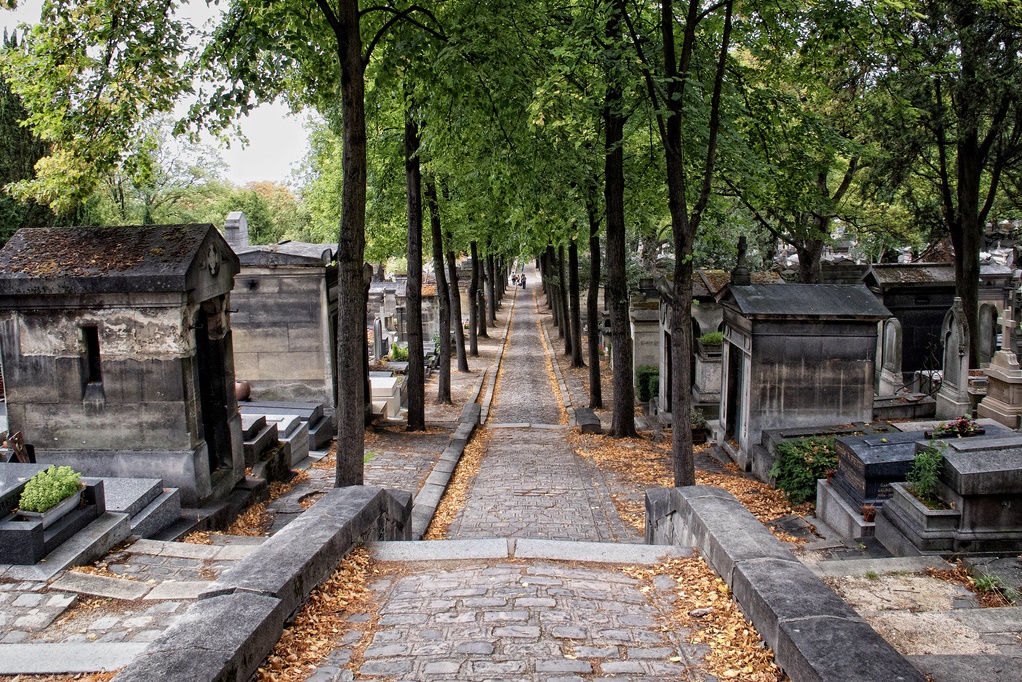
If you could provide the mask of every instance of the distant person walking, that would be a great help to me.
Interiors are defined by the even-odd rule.
[[[526,288],[526,278],[524,274],[522,274],[520,279],[521,283],[521,287],[524,289]]]

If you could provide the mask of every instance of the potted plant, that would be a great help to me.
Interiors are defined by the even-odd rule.
[[[692,434],[692,440],[693,444],[702,444],[707,441],[709,429],[707,427],[707,421],[702,411],[694,407],[690,409],[690,422]]]
[[[938,423],[933,432],[925,431],[924,436],[929,439],[947,437],[971,437],[985,434],[985,429],[978,425],[976,421],[971,419],[967,416],[961,416],[959,418],[945,422]]]
[[[871,523],[875,521],[877,509],[873,504],[863,504],[860,509],[864,522]]]
[[[41,520],[45,529],[74,509],[80,504],[83,486],[80,480],[80,473],[67,466],[50,466],[49,468],[36,474],[27,482],[19,501],[18,514],[23,518]]]

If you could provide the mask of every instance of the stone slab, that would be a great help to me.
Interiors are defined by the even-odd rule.
[[[583,542],[522,538],[514,541],[514,557],[518,559],[542,559],[599,563],[634,564],[657,564],[666,558],[691,556],[691,549],[669,545],[656,545],[617,543]]]
[[[152,586],[142,582],[73,571],[68,571],[51,585],[52,589],[124,600],[133,600],[141,598],[151,591]]]
[[[382,561],[432,561],[474,559],[502,559],[510,557],[510,547],[507,539],[476,539],[433,541],[377,542],[372,543],[368,546],[376,559]]]
[[[132,643],[95,642],[85,643],[0,644],[0,675],[36,674],[40,675],[85,673],[117,670],[127,665],[144,651],[149,644],[143,643]]]
[[[285,614],[280,600],[263,595],[241,592],[198,601],[166,631],[149,645],[145,656],[138,657],[114,678],[118,682],[149,682],[166,678],[170,672],[174,679],[201,682],[211,681],[246,680],[253,676],[282,633]]]
[[[264,415],[258,414],[253,414],[241,413],[242,433],[243,440],[251,440],[265,427],[266,419]]]
[[[144,538],[152,537],[177,520],[181,514],[180,489],[174,488],[163,492],[145,508],[131,518],[131,532]]]
[[[864,576],[868,573],[874,573],[880,575],[891,573],[918,573],[930,568],[938,570],[948,570],[953,568],[948,562],[938,556],[919,556],[917,557],[899,557],[880,559],[829,560],[807,565],[816,575],[829,577]]]
[[[911,655],[907,658],[918,670],[936,680],[954,680],[958,682],[988,682],[994,680],[1012,680],[1019,670],[1019,658],[1013,656],[988,654],[972,655],[952,654],[954,655]]]
[[[598,434],[602,432],[602,426],[599,418],[591,408],[580,407],[575,409],[576,421],[582,433],[593,433]]]
[[[266,423],[276,423],[278,430],[279,437],[289,437],[298,429],[302,421],[299,415],[280,414],[278,415],[265,415]]]
[[[125,478],[103,477],[106,508],[110,512],[123,513],[133,517],[145,508],[163,493],[162,479],[140,478]]]
[[[194,600],[198,598],[200,594],[209,588],[212,583],[209,581],[165,581],[154,587],[144,598],[146,600]]]

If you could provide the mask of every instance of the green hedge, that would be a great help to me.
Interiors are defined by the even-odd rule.
[[[659,372],[658,367],[650,366],[641,366],[636,371],[636,379],[638,394],[638,400],[641,402],[647,402],[652,398],[659,394]]]
[[[778,488],[784,492],[789,502],[793,504],[801,504],[808,501],[815,502],[817,480],[826,477],[826,472],[837,468],[837,460],[833,437],[812,436],[804,438],[785,440],[776,445],[776,459],[769,474],[776,479]]]

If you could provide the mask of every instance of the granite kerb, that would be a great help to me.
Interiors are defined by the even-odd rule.
[[[145,653],[116,676],[119,682],[156,679],[169,669],[181,674],[181,678],[196,682],[249,679],[279,639],[285,622],[296,612],[312,590],[330,576],[339,562],[357,543],[382,540],[406,540],[411,538],[411,494],[362,485],[333,489],[300,516],[227,571],[201,593],[186,614],[151,645]]]
[[[924,677],[821,580],[793,556],[789,550],[729,492],[709,486],[694,486],[646,491],[646,543],[689,545],[698,548],[711,568],[731,587],[736,601],[774,652],[777,664],[796,682],[811,680],[878,682],[892,680],[923,682]]]

